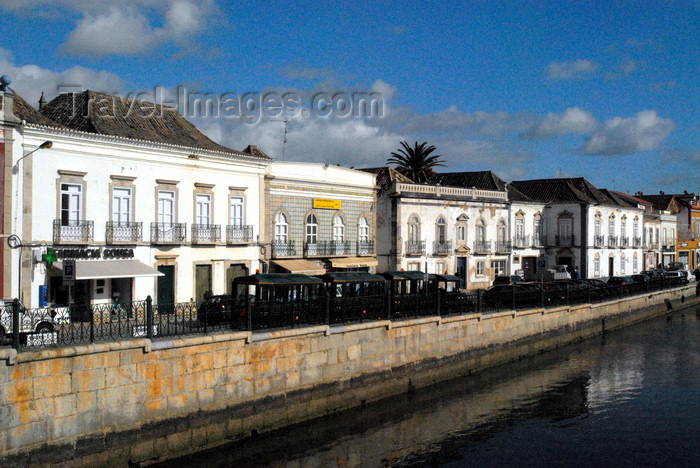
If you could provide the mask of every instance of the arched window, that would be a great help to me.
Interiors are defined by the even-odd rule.
[[[362,217],[359,222],[358,229],[358,238],[359,242],[364,243],[369,243],[369,225],[366,217]]]
[[[334,225],[334,241],[338,243],[344,242],[344,221],[342,215],[335,216]]]
[[[594,258],[594,277],[600,277],[600,254],[596,253],[595,257]]]
[[[286,244],[288,241],[288,225],[286,216],[283,212],[279,212],[275,219],[275,242],[277,243]]]
[[[486,238],[486,228],[485,223],[483,219],[479,219],[477,222],[476,227],[476,242],[481,243],[485,242]]]
[[[500,220],[498,226],[497,237],[498,243],[502,243],[506,242],[507,238],[507,228],[505,220]]]
[[[436,223],[436,238],[438,243],[442,244],[446,244],[446,227],[447,227],[445,219],[443,217],[439,217]]]
[[[409,220],[409,242],[416,243],[420,241],[420,221],[418,217],[414,215]]]
[[[309,245],[313,245],[317,244],[318,238],[318,222],[315,214],[312,213],[307,216],[306,223],[306,243]]]

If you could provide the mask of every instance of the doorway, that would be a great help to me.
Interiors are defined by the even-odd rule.
[[[457,257],[456,273],[455,276],[459,277],[461,281],[460,282],[459,288],[462,289],[466,288],[467,280],[467,257]]]
[[[195,304],[199,304],[211,295],[212,289],[212,272],[211,265],[195,265]]]
[[[609,277],[614,276],[614,259],[613,257],[609,257],[608,262],[608,275]]]
[[[527,280],[531,280],[536,278],[536,263],[537,257],[522,257],[522,263],[524,274],[524,278]]]
[[[157,267],[157,270],[164,275],[157,278],[157,305],[158,303],[160,313],[171,313],[174,309],[175,298],[174,293],[174,275],[175,267],[171,265],[161,265]]]
[[[231,264],[226,271],[226,294],[233,294],[233,281],[236,277],[247,276],[248,274],[248,268],[243,264]]]

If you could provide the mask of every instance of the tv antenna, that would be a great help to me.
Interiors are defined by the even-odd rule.
[[[271,121],[278,122],[284,122],[283,144],[282,160],[285,160],[285,156],[287,140],[288,130],[288,119],[286,116],[283,120],[281,119],[270,119]]]

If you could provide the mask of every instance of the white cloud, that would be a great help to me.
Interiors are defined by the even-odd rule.
[[[548,65],[545,70],[547,77],[554,80],[560,80],[583,79],[589,77],[594,74],[600,69],[600,65],[598,63],[585,59],[578,59],[574,61],[553,62]]]
[[[603,126],[586,139],[581,149],[584,154],[593,155],[624,155],[657,149],[663,140],[667,138],[676,126],[671,119],[660,118],[654,110],[647,110],[638,113],[634,117],[626,118],[616,117],[605,122]]]
[[[58,94],[61,88],[78,88],[75,90],[90,89],[112,93],[124,91],[125,83],[121,78],[112,73],[75,66],[60,72],[56,72],[33,65],[18,66],[14,62],[14,58],[10,52],[0,48],[0,70],[12,78],[11,87],[21,96],[35,107],[42,91],[45,92],[46,99],[50,100]]]
[[[567,109],[564,113],[548,113],[546,117],[523,136],[527,138],[538,139],[550,138],[570,134],[583,135],[590,134],[600,125],[591,112],[575,107]]]
[[[618,79],[623,78],[637,71],[638,67],[637,62],[633,59],[628,57],[622,59],[615,68],[614,70],[607,73],[606,76],[607,79]]]

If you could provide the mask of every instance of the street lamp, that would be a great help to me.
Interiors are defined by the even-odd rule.
[[[33,150],[25,154],[20,158],[19,158],[11,170],[14,175],[19,175],[19,164],[22,160],[41,149],[50,149],[53,145],[53,141],[47,140]],[[21,287],[22,279],[21,273],[22,273],[22,245],[21,240],[15,248],[19,247],[18,270],[18,293],[17,298],[22,302],[22,291]],[[14,228],[19,230],[19,221],[18,223],[19,213],[21,212],[19,192],[20,181],[18,179],[16,186],[16,198],[15,219]]]

